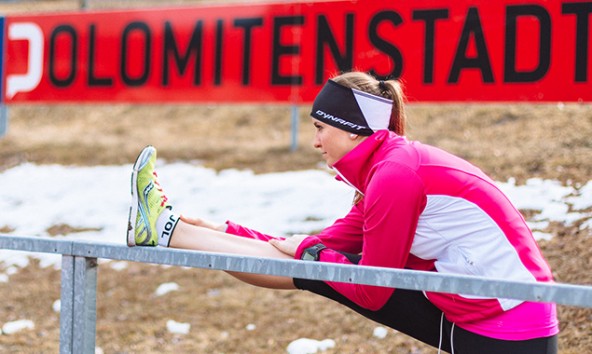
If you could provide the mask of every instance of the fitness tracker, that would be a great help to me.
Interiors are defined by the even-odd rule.
[[[319,260],[320,252],[321,251],[326,248],[326,246],[320,243],[313,246],[306,248],[303,252],[301,256],[301,260],[313,261],[317,261]]]

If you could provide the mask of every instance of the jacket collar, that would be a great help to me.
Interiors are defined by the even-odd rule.
[[[397,135],[386,130],[380,130],[368,137],[334,164],[333,168],[337,174],[336,179],[341,180],[354,188],[362,194],[365,194],[367,178],[371,169],[376,163],[382,159],[384,154],[376,153],[387,139],[391,137],[398,137]]]

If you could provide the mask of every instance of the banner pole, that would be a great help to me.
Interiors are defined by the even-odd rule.
[[[291,151],[294,152],[298,149],[298,140],[299,120],[299,113],[298,106],[294,103],[291,107]]]
[[[8,130],[8,107],[4,104],[0,104],[0,138],[5,136]]]

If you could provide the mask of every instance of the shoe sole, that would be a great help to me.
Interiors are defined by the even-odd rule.
[[[137,178],[139,171],[144,165],[147,160],[154,151],[154,147],[150,146],[146,146],[142,151],[137,158],[133,166],[133,169],[131,177],[131,194],[132,198],[130,208],[128,219],[127,238],[127,243],[128,247],[136,247],[135,236],[135,229],[136,221],[138,210],[138,201],[139,199],[137,185]]]

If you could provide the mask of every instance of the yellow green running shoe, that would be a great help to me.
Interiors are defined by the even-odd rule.
[[[156,159],[156,149],[152,146],[147,146],[142,151],[134,164],[131,179],[131,189],[132,201],[128,220],[127,243],[129,247],[140,246],[158,246],[158,236],[156,230],[156,222],[159,216],[165,208],[170,208],[167,202],[167,198],[159,184],[156,172],[154,171]]]

